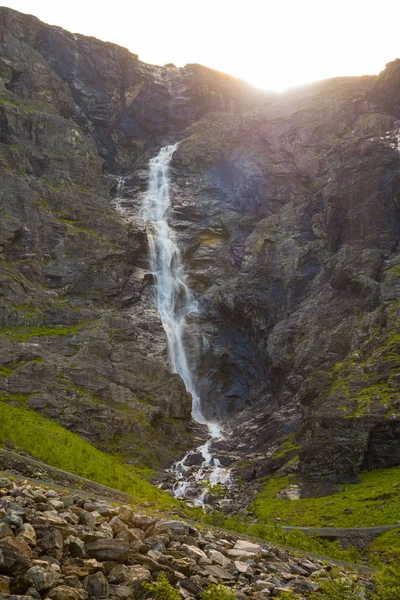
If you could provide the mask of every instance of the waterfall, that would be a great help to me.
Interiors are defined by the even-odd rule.
[[[157,156],[149,161],[149,179],[148,190],[143,203],[142,214],[148,226],[148,234],[150,261],[150,266],[155,282],[155,299],[163,327],[166,333],[170,363],[173,371],[181,376],[187,390],[192,395],[192,416],[195,421],[208,427],[211,438],[222,437],[222,431],[219,425],[208,421],[202,414],[200,400],[190,368],[184,342],[184,329],[186,317],[197,311],[197,303],[189,286],[174,233],[167,221],[168,211],[171,205],[169,167],[173,155],[179,143],[161,148]],[[196,477],[197,480],[205,478],[207,472],[211,471],[213,483],[228,482],[229,473],[221,468],[218,460],[212,458],[210,451],[211,439],[197,450],[203,455],[203,462]],[[187,470],[184,458],[173,466],[177,481],[174,492],[177,497],[185,496],[189,484],[185,477]]]
[[[200,399],[196,391],[185,350],[183,339],[185,319],[188,315],[197,311],[197,303],[188,285],[182,262],[179,248],[176,242],[174,234],[167,222],[167,213],[170,207],[170,191],[169,166],[172,156],[179,144],[162,147],[159,154],[150,160],[149,167],[149,181],[148,190],[143,205],[143,216],[149,226],[148,233],[150,260],[150,267],[155,279],[155,299],[163,327],[166,333],[170,361],[173,371],[181,376],[187,390],[192,395],[192,416],[195,421],[208,426],[211,435],[220,436],[220,430],[217,424],[208,422],[201,412]]]

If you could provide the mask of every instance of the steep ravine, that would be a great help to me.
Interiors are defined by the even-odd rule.
[[[171,374],[165,335],[154,302],[154,288],[148,260],[148,238],[139,215],[148,184],[148,162],[164,145],[181,141],[171,161],[171,209],[168,223],[175,233],[190,286],[198,301],[198,312],[188,319],[187,351],[198,386],[202,410],[207,419],[222,421],[233,434],[213,448],[224,466],[257,488],[257,480],[282,468],[295,469],[303,481],[354,481],[361,470],[400,464],[399,376],[400,226],[400,60],[394,61],[378,76],[333,79],[278,96],[265,95],[232,78],[197,65],[178,68],[147,66],[123,48],[45,25],[33,17],[0,8],[0,212],[1,401],[32,407],[104,449],[121,452],[132,461],[160,469],[200,443],[203,433],[190,425],[191,400],[179,376]],[[123,175],[129,223],[110,206]]]

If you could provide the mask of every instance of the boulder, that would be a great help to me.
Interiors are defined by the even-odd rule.
[[[130,551],[129,548],[129,544],[122,540],[114,539],[101,539],[93,542],[85,544],[85,551],[90,557],[95,558],[100,561],[108,561],[125,562],[127,559]]]

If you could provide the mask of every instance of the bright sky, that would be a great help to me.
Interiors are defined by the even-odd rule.
[[[146,62],[157,64],[172,62],[178,66],[195,62],[240,77],[261,88],[280,90],[320,79],[342,75],[376,74],[383,69],[386,63],[400,56],[400,40],[398,32],[400,17],[400,2],[396,0],[232,0],[74,0],[9,0],[1,4],[20,11],[33,14],[45,22],[60,26],[70,31],[93,36],[125,46]]]

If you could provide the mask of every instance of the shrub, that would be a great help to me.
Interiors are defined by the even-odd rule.
[[[311,595],[309,599],[322,600],[359,600],[365,598],[365,589],[354,580],[350,579],[349,577],[345,577],[337,570],[333,570],[330,574],[328,580],[321,580],[319,591]]]
[[[399,600],[400,596],[400,574],[398,566],[387,566],[375,575],[376,593],[373,597],[374,600]]]
[[[152,583],[148,582],[143,584],[145,588],[149,591],[153,592],[154,596],[159,600],[180,600],[180,596],[179,591],[172,586],[164,572],[161,572],[158,576],[157,581]]]
[[[203,591],[200,595],[201,600],[235,600],[236,596],[234,592],[227,587],[221,584],[215,584],[211,583],[204,592]]]

